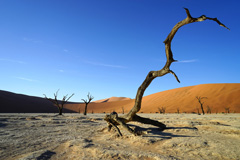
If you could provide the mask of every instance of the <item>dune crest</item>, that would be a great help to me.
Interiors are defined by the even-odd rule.
[[[123,97],[112,97],[108,98],[95,101],[92,102],[97,103],[102,103],[109,102],[120,101],[127,100],[131,100],[131,98]]]

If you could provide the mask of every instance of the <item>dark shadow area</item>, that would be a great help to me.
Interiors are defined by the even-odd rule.
[[[51,158],[55,153],[56,155],[56,153],[51,151],[47,151],[45,152],[38,157],[37,156],[37,160],[47,160]]]
[[[173,129],[184,129],[195,130],[199,130],[195,127],[168,127],[164,130]]]
[[[95,145],[91,143],[86,145],[85,144],[84,148],[89,148]]]
[[[212,125],[216,125],[227,126],[232,126],[230,125],[225,124],[218,122],[208,122]]]
[[[103,103],[110,101],[109,100],[108,98],[107,100],[100,102]]]
[[[13,92],[4,91],[0,90],[0,96],[1,102],[0,113],[58,113],[58,108],[49,101],[47,99],[40,97],[30,96],[21,94],[11,93]],[[65,108],[63,108],[63,114],[66,113],[76,113],[75,111]]]
[[[6,127],[7,125],[8,124],[0,123],[0,127]]]
[[[175,135],[171,133],[165,132],[166,131],[169,129],[184,129],[195,130],[199,130],[195,127],[167,127],[164,131],[160,128],[156,127],[145,128],[130,124],[129,126],[132,128],[134,128],[135,131],[146,131],[151,134],[142,135],[145,137],[152,137],[164,139],[170,139],[174,137],[196,137],[196,136],[180,135]]]
[[[64,114],[63,116],[64,112],[62,115],[57,114],[52,116],[53,117],[64,117]]]

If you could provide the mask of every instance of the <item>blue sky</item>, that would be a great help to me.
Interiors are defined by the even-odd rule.
[[[239,71],[240,67],[239,60],[240,42],[239,38],[240,32],[239,10],[240,2],[236,0],[214,0],[208,1],[170,0],[54,0],[0,0],[0,7],[0,59],[1,85],[0,90],[4,90],[24,94],[43,97],[43,93],[50,97],[59,89],[59,98],[67,94],[75,93],[71,100],[78,102],[90,92],[96,100],[114,96],[121,96],[135,98],[136,92],[149,71],[162,69],[166,60],[163,42],[175,24],[187,17],[183,7],[189,8],[192,17],[198,17],[204,14],[209,17],[216,17],[232,30],[230,31],[211,21],[207,21],[190,24],[182,27],[175,36],[172,43],[172,49],[174,56],[179,62],[171,64],[171,68],[178,76],[181,82],[179,84],[171,74],[155,79],[146,91],[145,95],[176,88],[208,83],[239,83],[240,77]]]

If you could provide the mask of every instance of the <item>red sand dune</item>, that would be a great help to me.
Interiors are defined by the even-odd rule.
[[[225,112],[225,107],[230,107],[230,112],[240,113],[240,83],[225,83],[223,84],[205,84],[174,89],[161,92],[150,95],[143,97],[142,106],[140,112],[147,113],[152,113],[159,112],[157,107],[165,107],[167,113],[173,113],[177,112],[177,108],[179,108],[180,112],[185,112],[189,113],[194,112],[198,112],[196,108],[200,106],[195,96],[207,97],[209,99],[204,99],[204,104],[205,112],[208,105],[212,109],[212,113],[221,112]],[[9,112],[22,113],[35,113],[58,112],[56,107],[46,100],[42,98],[35,97],[17,94],[9,92],[4,91],[0,91],[0,98],[1,102],[0,107],[0,112],[3,113]],[[100,113],[109,112],[115,111],[122,114],[123,108],[125,113],[129,111],[133,107],[134,103],[134,99],[127,98],[123,97],[113,97],[105,99],[96,101],[89,104],[88,108],[88,112]],[[79,112],[83,113],[85,105],[84,103],[71,103],[65,105],[65,112]]]
[[[150,112],[156,112],[158,107],[166,107],[166,112],[176,112],[179,106],[180,112],[197,112],[196,108],[200,106],[195,96],[207,97],[207,99],[203,99],[205,111],[208,105],[212,110],[212,112],[224,112],[226,107],[230,107],[230,111],[235,112],[240,112],[240,83],[236,83],[234,84],[205,84],[199,85],[180,88],[170,90],[154,94],[144,97],[142,105],[142,112],[147,112],[148,109],[150,109]]]
[[[132,100],[130,98],[124,97],[109,97],[111,98],[101,99],[103,100],[92,101],[95,103],[99,103],[112,102],[126,100]]]
[[[207,97],[208,99],[203,99],[205,111],[207,106],[211,107],[212,113],[221,112],[225,112],[225,107],[230,107],[230,112],[240,113],[240,83],[225,83],[223,84],[205,84],[193,86],[179,88],[165,91],[157,93],[143,97],[142,106],[140,112],[147,113],[152,113],[159,112],[157,107],[165,107],[167,113],[173,113],[177,112],[177,108],[179,108],[180,112],[185,112],[189,113],[193,112],[197,112],[196,108],[200,106],[195,96]],[[107,103],[90,103],[88,107],[88,112],[93,112],[97,113],[110,112],[115,111],[122,114],[122,108],[124,108],[125,113],[129,111],[134,105],[134,99],[130,99],[130,100],[106,102]],[[68,104],[66,107],[71,110],[79,111],[83,112],[85,104]]]

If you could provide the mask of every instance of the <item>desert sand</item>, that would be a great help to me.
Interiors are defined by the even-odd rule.
[[[9,160],[13,160],[17,159],[26,160],[34,159],[38,160],[43,159],[63,160],[72,159],[96,160],[101,159],[135,159],[150,160],[167,159],[186,159],[190,160],[207,159],[211,160],[228,159],[240,159],[240,152],[239,148],[240,140],[240,114],[214,114],[208,115],[186,114],[140,114],[141,116],[150,118],[161,121],[167,125],[168,129],[160,132],[157,127],[132,122],[130,123],[132,128],[145,131],[146,134],[139,136],[135,136],[120,128],[124,136],[119,137],[117,132],[114,131],[108,132],[106,128],[106,124],[103,118],[106,114],[89,114],[85,116],[78,114],[67,113],[62,116],[58,116],[55,114],[45,114],[41,113],[29,114],[0,113],[0,159]]]

